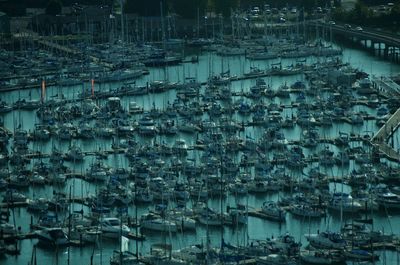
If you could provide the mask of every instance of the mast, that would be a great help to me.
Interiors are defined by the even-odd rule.
[[[72,208],[70,204],[69,209],[68,226],[68,240],[70,240],[71,236],[71,208]],[[68,251],[67,264],[70,265],[70,244],[68,244]],[[71,188],[72,188],[70,185],[69,190],[69,202],[71,205]]]
[[[160,10],[161,18],[162,34],[162,43],[164,52],[166,51],[165,42],[165,28],[163,14],[163,6],[161,0],[160,2]]]
[[[122,239],[123,241],[122,234],[122,212],[121,210],[120,228],[120,232],[119,230],[120,237],[119,235],[120,239],[119,237],[120,247],[119,263],[121,265],[124,263],[122,263],[123,261],[122,246]]]
[[[135,176],[135,185],[134,189],[135,207],[135,232],[137,237],[138,235],[138,221],[137,223],[138,218],[137,203],[136,199],[137,193],[137,184],[136,173]],[[139,260],[138,253],[138,240],[135,240],[136,254],[135,252],[137,260]]]
[[[197,38],[199,38],[200,30],[200,25],[199,12],[199,8],[197,8]]]
[[[123,0],[120,0],[121,14],[121,39],[123,43],[124,41],[124,24],[123,9]]]

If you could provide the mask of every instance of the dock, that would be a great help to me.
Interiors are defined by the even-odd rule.
[[[276,221],[274,222],[284,223],[285,221],[285,219],[279,220],[263,213],[261,210],[262,209],[254,209],[256,210],[248,211],[248,216],[258,218],[265,220]]]
[[[377,78],[379,77],[373,77],[372,80],[376,88],[380,92],[381,92],[389,97],[399,97],[400,95],[400,85],[399,85],[392,80],[392,79],[385,77]]]
[[[379,151],[379,152],[384,154],[384,156],[390,160],[395,161],[400,161],[400,156],[399,152],[398,152],[388,145],[388,141],[393,135],[396,131],[400,125],[400,107],[385,123],[377,132],[373,137],[372,136],[371,142]]]

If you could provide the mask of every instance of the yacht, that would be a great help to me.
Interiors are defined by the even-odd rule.
[[[169,221],[162,217],[152,213],[142,215],[140,222],[142,228],[154,231],[168,232],[172,232],[173,233],[177,232],[177,227],[176,223]]]
[[[338,192],[333,194],[331,199],[328,203],[328,208],[332,210],[341,211],[349,213],[355,213],[359,211],[363,208],[361,204],[353,199],[352,196],[346,193],[345,193]]]
[[[290,258],[285,255],[281,254],[269,254],[271,255],[259,257],[255,260],[257,260],[257,264],[264,265],[296,265],[297,263],[294,259]]]
[[[185,140],[183,139],[177,139],[173,145],[172,148],[173,153],[177,155],[183,155],[181,156],[187,155],[188,149],[188,145],[187,145]]]
[[[8,105],[5,101],[0,100],[0,114],[2,113],[6,113],[11,111],[13,109],[12,106]]]
[[[177,226],[179,230],[179,231],[184,230],[196,230],[196,221],[193,219],[184,215],[184,213],[178,212],[173,212],[169,214],[169,218],[173,221],[174,221]]]
[[[89,169],[87,171],[86,176],[89,180],[94,181],[106,181],[108,178],[110,174],[110,171],[108,167],[100,161],[95,161],[95,163],[91,164]]]
[[[203,244],[197,244],[195,245],[191,245],[178,250],[173,251],[172,253],[172,257],[182,260],[188,263],[185,264],[206,264],[207,261],[212,263],[207,263],[210,264],[214,264],[212,260],[218,258],[218,255],[215,250],[211,248],[207,249]]]
[[[45,228],[36,232],[36,234],[40,244],[47,247],[55,247],[64,246],[69,244],[69,240],[66,234],[61,228],[57,227],[52,227],[54,228]]]
[[[152,136],[153,136],[158,133],[158,130],[153,119],[148,115],[147,115],[143,117],[138,121],[139,127],[139,134],[143,135]]]
[[[100,221],[100,225],[102,233],[104,237],[113,238],[118,238],[122,235],[126,235],[130,233],[130,229],[125,225],[121,223],[120,219],[113,217],[107,217]]]
[[[67,161],[71,161],[75,162],[77,161],[81,161],[84,159],[84,155],[80,147],[76,146],[77,145],[73,145],[71,146],[70,146],[66,154],[65,155],[64,159]]]
[[[305,234],[306,239],[309,241],[312,246],[320,248],[333,249],[343,249],[347,245],[345,240],[344,240],[340,234],[331,232],[320,232],[322,233],[314,234]]]
[[[379,260],[379,255],[370,252],[365,250],[357,249],[353,249],[349,250],[345,250],[344,252],[344,255],[347,259],[359,261],[375,261]]]
[[[307,204],[296,204],[289,208],[290,213],[297,216],[304,217],[317,218],[321,217],[325,215],[325,212],[319,208],[313,207]]]
[[[112,255],[110,259],[110,265],[143,265],[146,264],[142,262],[138,259],[137,255],[129,251],[116,251],[114,250]]]
[[[134,101],[130,102],[129,103],[129,113],[132,114],[138,114],[143,113],[143,107],[140,106]]]
[[[276,221],[285,221],[285,213],[277,204],[277,203],[270,201],[266,201],[268,202],[264,202],[261,208],[261,213],[267,217],[269,219]]]
[[[29,200],[28,203],[27,210],[31,212],[46,212],[48,208],[48,200],[44,198],[37,198],[39,199]]]
[[[377,194],[376,201],[379,205],[380,206],[387,209],[400,209],[400,196],[389,191],[388,192]]]
[[[334,252],[328,252],[317,250],[313,250],[315,251],[304,251],[300,253],[300,260],[305,263],[308,264],[320,264],[318,265],[325,264],[329,265],[332,264],[336,264],[344,262],[344,257],[338,253]]]

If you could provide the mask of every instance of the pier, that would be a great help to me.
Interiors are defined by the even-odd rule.
[[[379,151],[385,155],[385,157],[391,160],[399,162],[400,160],[400,154],[391,147],[387,143],[396,131],[400,125],[400,107],[386,122],[371,139],[371,143],[378,148]]]
[[[377,78],[379,77],[374,77],[373,76],[372,81],[378,90],[385,93],[387,96],[392,97],[399,97],[400,95],[400,85],[399,85],[391,79],[387,77],[383,77]]]

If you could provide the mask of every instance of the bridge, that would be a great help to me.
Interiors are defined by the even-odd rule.
[[[342,24],[328,23],[321,21],[309,21],[305,23],[309,27],[313,27],[317,29],[317,30],[321,29],[326,32],[330,32],[331,34],[340,35],[346,38],[350,39],[354,41],[360,41],[364,47],[373,50],[378,50],[379,55],[382,53],[385,58],[390,58],[394,61],[399,62],[400,60],[400,35],[393,34],[375,29],[371,28],[363,28],[355,26],[351,26],[347,24]]]

